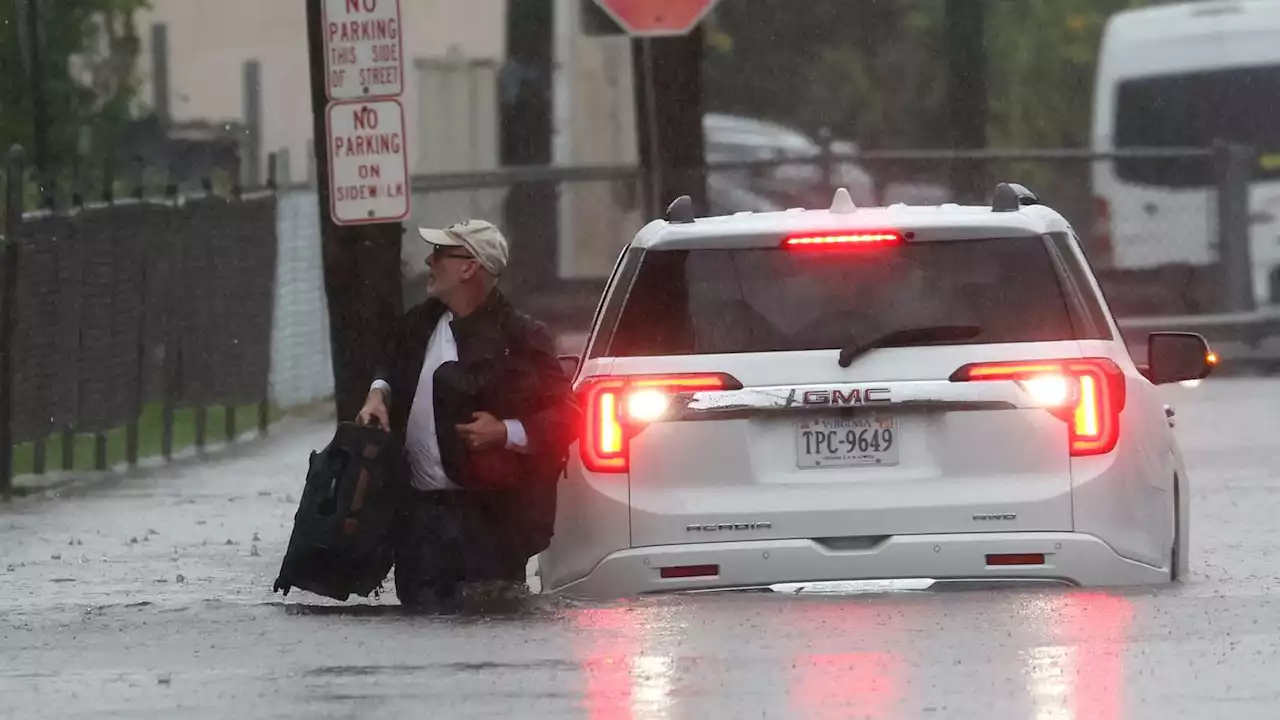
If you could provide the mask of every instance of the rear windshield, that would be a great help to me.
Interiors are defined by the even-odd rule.
[[[1187,74],[1167,75],[1129,80],[1118,85],[1114,143],[1117,148],[1144,147],[1206,148],[1221,140],[1251,145],[1259,151],[1259,163],[1255,170],[1256,178],[1280,178],[1280,125],[1275,120],[1280,111],[1280,66],[1261,66]],[[1206,157],[1121,159],[1116,162],[1118,177],[1131,182],[1165,187],[1194,187],[1211,185],[1216,181],[1211,159]]]
[[[946,344],[1001,343],[1068,340],[1077,338],[1055,266],[1043,241],[1022,238],[920,243],[842,251],[767,249],[701,250],[651,250],[644,254],[614,331],[608,355],[621,357],[835,349],[894,331],[936,325],[979,326],[981,333],[969,339]]]

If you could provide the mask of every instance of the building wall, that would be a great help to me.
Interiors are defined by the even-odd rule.
[[[262,80],[263,154],[287,148],[294,180],[305,180],[313,133],[304,1],[300,0],[151,0],[152,9],[139,14],[138,29],[143,41],[139,70],[143,84],[141,97],[149,104],[152,99],[150,29],[155,22],[167,25],[169,42],[170,112],[175,121],[236,121],[244,117],[243,64],[256,58],[261,64]],[[501,61],[505,46],[505,0],[401,0],[405,59],[405,104],[412,172],[418,172],[421,105],[414,70],[415,60],[454,56]]]
[[[241,121],[244,115],[243,63],[255,58],[261,65],[262,133],[260,167],[265,178],[266,153],[288,150],[290,181],[310,181],[313,127],[303,0],[151,0],[152,9],[139,15],[138,29],[143,41],[139,65],[144,101],[152,101],[150,26],[162,22],[168,27],[170,114],[175,121]],[[499,90],[506,43],[506,0],[400,0],[404,25],[405,89],[402,99],[406,114],[410,172],[416,174],[491,170],[499,167]],[[572,41],[556,45],[562,76],[557,86],[567,99],[557,121],[559,165],[617,165],[637,162],[630,43],[626,37],[584,37],[575,16],[567,28]],[[618,250],[644,222],[636,211],[640,190],[631,183],[577,183],[562,192],[560,255],[560,275],[566,278],[604,277],[612,267]],[[500,220],[505,190],[484,190],[414,195],[409,226],[441,226],[473,216]],[[406,232],[403,266],[408,285],[420,285],[425,253],[416,232]],[[579,8],[575,0],[556,7]],[[406,300],[418,299],[410,287]]]
[[[578,34],[567,50],[571,51],[568,114],[563,130],[570,135],[560,163],[576,166],[611,166],[634,165],[638,163],[631,41],[626,37],[594,37]],[[646,222],[641,213],[642,189],[636,181],[577,182],[561,190],[560,277],[568,279],[595,279],[607,277],[614,265],[619,251]]]

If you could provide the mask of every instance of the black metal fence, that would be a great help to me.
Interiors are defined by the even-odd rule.
[[[93,468],[107,469],[109,433],[123,433],[124,460],[138,463],[142,419],[150,409],[158,422],[160,453],[168,459],[175,450],[175,417],[180,411],[194,415],[194,444],[204,450],[210,408],[221,409],[227,440],[236,438],[238,410],[257,405],[257,425],[265,433],[269,418],[269,374],[276,261],[276,199],[272,188],[251,193],[179,195],[173,187],[158,198],[146,198],[141,187],[129,198],[24,212],[21,152],[13,153],[6,173],[7,196],[0,283],[0,402],[0,446],[0,490],[9,491],[17,446],[30,456],[28,470],[40,473],[57,466],[69,470],[77,466],[77,437],[92,436]],[[47,447],[59,444],[61,458],[48,458]]]

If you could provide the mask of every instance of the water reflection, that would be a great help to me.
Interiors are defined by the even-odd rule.
[[[809,718],[895,718],[901,697],[903,666],[902,657],[884,647],[903,647],[898,624],[902,613],[896,606],[880,602],[865,603],[854,600],[818,602],[794,607],[798,622],[788,630],[811,651],[793,656],[789,675],[788,702],[791,716]]]
[[[1132,603],[1126,598],[1096,593],[1071,593],[1047,597],[1034,605],[1035,621],[1059,641],[1055,644],[1035,647],[1026,652],[1028,679],[1035,720],[1118,720],[1125,716],[1123,691],[1126,639],[1133,613]]]
[[[655,635],[671,633],[673,628],[657,628],[658,623],[653,613],[621,607],[586,610],[574,614],[575,625],[590,632],[582,651],[582,668],[586,676],[585,703],[590,720],[618,720],[622,718],[651,719],[657,720],[669,717],[673,706],[673,689],[676,673],[676,660],[673,656],[657,652],[660,648],[647,648],[646,643],[661,642]]]
[[[667,718],[673,706],[673,690],[675,671],[675,660],[668,656],[642,655],[632,660],[629,670],[633,685],[632,696],[632,718]]]
[[[1127,598],[1091,592],[1007,594],[975,593],[956,598],[903,601],[891,598],[809,598],[624,606],[570,611],[569,616],[577,630],[577,664],[582,675],[583,708],[591,720],[723,716],[900,718],[935,712],[986,710],[993,716],[1025,717],[1034,720],[1121,720],[1124,716],[1125,651],[1135,609]]]
[[[880,718],[895,717],[899,698],[902,667],[899,659],[893,653],[877,652],[862,652],[827,655],[815,654],[798,656],[791,671],[792,676],[789,695],[790,703],[796,717],[815,718]]]
[[[631,717],[631,682],[629,665],[638,650],[637,629],[626,608],[602,608],[578,611],[572,615],[574,624],[588,633],[579,654],[585,679],[584,704],[590,720],[618,720]]]

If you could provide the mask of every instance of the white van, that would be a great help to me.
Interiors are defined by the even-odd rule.
[[[1254,146],[1261,153],[1250,195],[1255,296],[1260,304],[1280,302],[1280,40],[1280,0],[1229,0],[1175,4],[1121,12],[1110,18],[1103,35],[1097,67],[1093,124],[1093,146],[1098,151],[1145,147],[1206,148],[1221,139]],[[1095,162],[1092,181],[1097,199],[1096,246],[1110,249],[1113,270],[1144,270],[1174,264],[1206,269],[1218,259],[1214,161],[1200,157]],[[1105,256],[1097,264],[1107,267]]]

